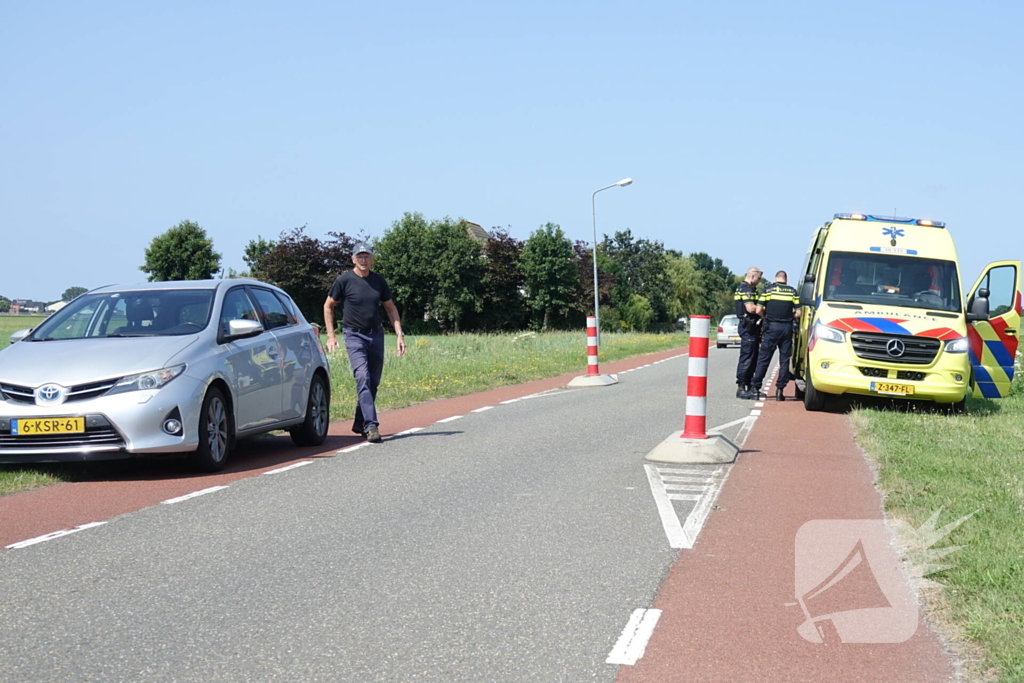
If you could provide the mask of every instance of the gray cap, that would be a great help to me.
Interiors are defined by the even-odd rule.
[[[366,253],[374,256],[374,251],[370,243],[364,242],[358,242],[354,247],[353,251],[353,255],[357,255],[361,253]]]

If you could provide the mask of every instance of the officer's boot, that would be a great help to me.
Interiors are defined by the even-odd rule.
[[[786,400],[784,395],[784,391],[782,387],[778,387],[776,390],[776,400],[780,402]]]
[[[766,394],[764,393],[758,388],[751,386],[748,394],[748,398],[756,400],[763,400],[767,398]]]
[[[745,399],[750,398],[750,390],[749,385],[741,384],[737,384],[736,398]]]

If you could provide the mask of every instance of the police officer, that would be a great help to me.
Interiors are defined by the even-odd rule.
[[[736,375],[737,389],[736,398],[755,398],[757,394],[751,391],[752,378],[757,364],[758,348],[760,341],[761,318],[763,311],[757,291],[763,272],[752,266],[747,272],[744,281],[738,284],[734,294],[735,312],[739,321],[738,329],[741,339],[740,353]]]
[[[779,375],[776,381],[776,400],[785,401],[784,389],[790,379],[790,362],[794,320],[800,317],[797,291],[787,284],[787,273],[779,270],[773,283],[765,287],[761,300],[764,310],[765,322],[758,357],[756,370],[752,379],[752,392],[760,395],[760,390],[776,347],[779,351]]]

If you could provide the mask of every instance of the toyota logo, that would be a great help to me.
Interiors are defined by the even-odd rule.
[[[50,383],[40,387],[35,391],[37,402],[42,403],[49,403],[58,402],[63,398],[64,392],[64,388],[57,384]]]
[[[906,350],[905,343],[898,339],[890,339],[886,345],[887,354],[892,357],[902,357]]]

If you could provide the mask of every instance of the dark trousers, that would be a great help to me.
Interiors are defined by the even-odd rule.
[[[760,325],[750,324],[741,319],[738,331],[741,338],[740,353],[737,366],[736,381],[738,385],[748,385],[752,383],[752,378],[758,361],[758,349],[760,342]]]
[[[784,322],[766,321],[766,326],[759,349],[757,365],[752,381],[753,386],[760,389],[775,351],[778,347],[780,370],[774,386],[778,389],[784,389],[790,380],[790,372],[789,368],[792,349],[793,325],[791,321]]]
[[[345,346],[353,373],[356,386],[356,404],[353,430],[362,431],[371,426],[379,426],[375,405],[377,390],[381,380],[385,354],[384,333],[382,329],[370,334],[344,328]]]

